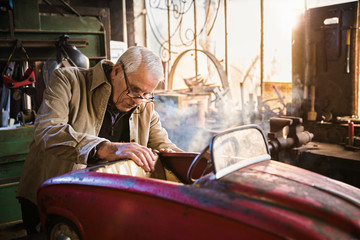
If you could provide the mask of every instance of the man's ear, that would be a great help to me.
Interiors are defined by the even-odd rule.
[[[122,74],[122,70],[123,70],[120,64],[116,64],[115,66],[114,64],[113,71],[114,76],[117,76],[118,74]]]

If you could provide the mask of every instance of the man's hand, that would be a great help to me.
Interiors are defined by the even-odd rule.
[[[141,167],[147,172],[154,171],[155,159],[156,159],[151,149],[136,143],[121,143],[107,142],[103,142],[98,145],[97,156],[95,157],[108,161],[114,161],[122,159],[130,159],[132,160]]]
[[[157,153],[164,152],[169,153],[176,152],[172,149],[168,148],[162,148],[158,150],[153,150],[153,152]]]

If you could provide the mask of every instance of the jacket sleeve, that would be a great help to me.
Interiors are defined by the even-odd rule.
[[[95,129],[90,129],[86,131],[83,129],[74,129],[70,122],[72,122],[70,115],[74,116],[77,114],[70,113],[73,95],[78,93],[74,92],[74,81],[76,81],[76,76],[72,73],[59,69],[54,71],[46,89],[44,92],[42,104],[38,112],[34,126],[34,137],[35,143],[40,149],[56,156],[60,159],[72,161],[76,163],[86,164],[87,158],[90,151],[94,147],[99,143],[107,140],[102,138],[98,138],[95,134]],[[81,107],[79,106],[73,106],[74,109]],[[87,86],[77,86],[77,88],[85,87]],[[79,105],[83,102],[79,101]]]
[[[171,141],[168,137],[168,134],[165,128],[163,128],[161,124],[159,114],[155,111],[154,107],[151,112],[150,131],[149,137],[149,141],[148,145],[149,147],[154,149],[169,148],[177,152],[182,152],[184,151],[179,148],[173,143]]]

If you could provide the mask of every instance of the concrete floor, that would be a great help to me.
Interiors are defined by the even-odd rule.
[[[4,226],[0,228],[0,240],[46,240],[46,237],[44,233],[40,233],[36,235],[29,237],[31,236],[27,236],[26,231],[22,223],[17,223],[5,226]]]

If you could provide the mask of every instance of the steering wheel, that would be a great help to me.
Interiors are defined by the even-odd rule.
[[[187,177],[186,179],[188,183],[192,183],[196,180],[198,180],[192,177],[197,166],[201,159],[206,159],[207,163],[206,167],[198,179],[202,177],[208,170],[211,166],[212,166],[210,157],[209,146],[208,146],[204,149],[195,157],[190,166],[187,173]]]

